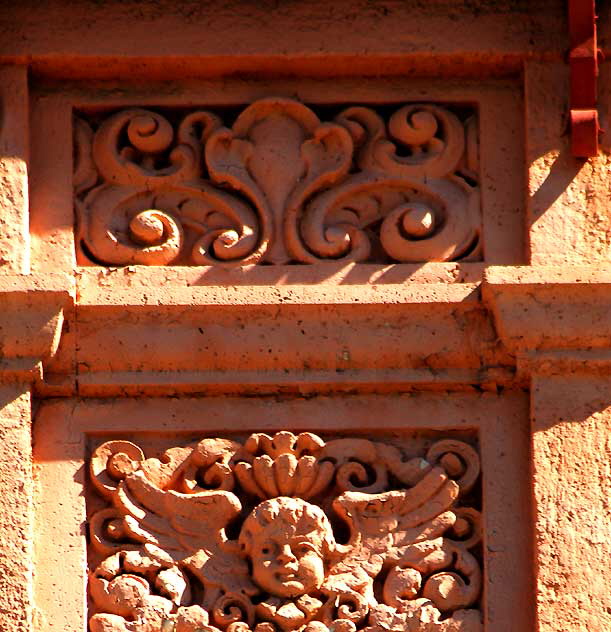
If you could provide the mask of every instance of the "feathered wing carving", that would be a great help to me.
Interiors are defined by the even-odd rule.
[[[459,487],[454,481],[449,479],[443,468],[435,467],[411,489],[374,494],[365,494],[357,492],[345,492],[334,501],[333,506],[336,512],[343,517],[350,527],[351,535],[347,548],[349,552],[340,565],[367,568],[376,575],[381,569],[382,558],[373,557],[383,555],[385,560],[399,560],[401,552],[414,543],[437,538],[454,525],[457,516],[449,509],[458,497]]]
[[[350,528],[350,540],[343,549],[344,555],[331,571],[326,586],[330,589],[355,591],[369,601],[369,622],[375,624],[367,628],[370,632],[377,630],[481,630],[480,612],[462,610],[475,602],[481,589],[481,575],[478,563],[462,544],[443,537],[456,524],[457,515],[452,509],[460,493],[460,486],[440,467],[434,467],[410,489],[371,494],[356,492],[344,492],[332,503],[336,513],[344,519]],[[382,604],[374,595],[374,582],[383,571],[387,572],[382,587]],[[438,572],[449,567],[454,561],[461,575],[454,572]],[[440,620],[440,613],[456,611],[451,617]],[[429,618],[430,628],[421,625]]]
[[[161,461],[156,459],[144,460],[140,449],[126,441],[109,442],[100,446],[92,458],[91,469],[98,491],[112,500],[113,507],[94,514],[90,527],[92,540],[97,551],[110,554],[90,576],[90,592],[94,601],[105,613],[93,615],[90,624],[92,632],[120,631],[148,632],[149,628],[159,631],[164,620],[185,621],[184,625],[209,626],[209,612],[220,621],[226,615],[223,610],[230,598],[249,609],[246,597],[257,592],[251,580],[247,563],[239,553],[236,542],[228,539],[225,530],[228,524],[240,514],[243,505],[232,491],[200,489],[194,470],[201,467],[203,482],[229,487],[233,478],[224,463],[238,444],[221,440],[208,440],[189,448],[168,449]],[[203,587],[203,594],[196,599],[192,591],[192,577]],[[180,486],[191,494],[161,487]]]
[[[124,520],[127,532],[135,540],[156,546],[170,554],[175,561],[192,572],[203,584],[206,590],[213,592],[213,597],[206,596],[204,601],[213,603],[221,592],[242,592],[253,595],[256,591],[249,578],[248,565],[239,555],[235,543],[229,542],[225,533],[226,526],[239,515],[242,507],[237,495],[226,491],[207,491],[191,494],[160,490],[141,473],[137,471],[119,484],[115,498],[116,507],[125,515]]]

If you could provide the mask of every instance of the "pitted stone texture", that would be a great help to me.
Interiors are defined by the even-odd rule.
[[[560,64],[528,63],[525,76],[527,148],[529,170],[528,182],[529,198],[527,211],[531,261],[534,265],[570,265],[600,262],[608,262],[611,258],[611,218],[608,175],[611,163],[608,153],[600,151],[598,156],[587,161],[573,157],[570,151],[570,135],[565,133],[567,128],[566,109],[568,86],[568,66]],[[601,106],[608,112],[611,86],[611,73],[607,65],[602,65],[600,75]],[[603,149],[610,147],[608,130],[601,143]]]
[[[27,173],[29,136],[28,117],[27,67],[23,66],[7,67],[0,66],[0,273],[26,273],[29,267],[28,171]]]

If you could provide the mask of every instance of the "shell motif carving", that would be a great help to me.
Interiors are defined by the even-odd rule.
[[[333,121],[322,122],[311,108],[288,98],[266,98],[248,105],[228,128],[214,112],[195,111],[175,122],[155,111],[136,108],[114,113],[94,126],[79,117],[74,126],[75,156],[74,186],[77,217],[77,243],[91,262],[106,265],[209,265],[238,266],[261,263],[289,264],[331,261],[391,263],[477,259],[481,254],[479,192],[477,185],[477,137],[473,118],[465,121],[449,110],[434,104],[407,104],[385,118],[368,107],[351,107],[339,113]]]
[[[91,559],[95,561],[88,577],[91,606],[90,632],[341,632],[483,632],[482,616],[478,607],[482,589],[482,572],[478,557],[482,523],[470,490],[479,479],[479,456],[473,447],[458,440],[442,440],[429,446],[421,456],[407,456],[396,445],[359,438],[323,439],[311,433],[279,432],[273,436],[253,434],[243,442],[208,438],[188,446],[170,448],[158,458],[146,458],[139,446],[127,441],[109,441],[96,448],[89,463],[90,477],[99,501],[89,519]]]

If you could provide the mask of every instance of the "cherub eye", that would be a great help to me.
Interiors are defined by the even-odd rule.
[[[314,551],[314,547],[310,544],[306,543],[300,543],[295,547],[298,554],[304,555],[305,554],[309,552]]]
[[[265,546],[261,549],[262,554],[266,555],[270,554],[271,550],[269,547]]]

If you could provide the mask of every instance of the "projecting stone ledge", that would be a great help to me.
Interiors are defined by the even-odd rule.
[[[0,382],[42,380],[43,364],[54,356],[59,346],[65,312],[72,306],[74,281],[66,275],[50,274],[33,276],[21,275],[0,275]]]
[[[507,349],[516,354],[519,372],[524,374],[580,372],[611,373],[611,266],[604,265],[561,267],[555,266],[511,267],[490,267],[485,270],[481,296],[493,313],[497,332]]]

